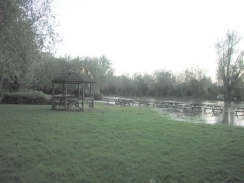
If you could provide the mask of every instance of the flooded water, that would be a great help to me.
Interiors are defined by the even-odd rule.
[[[241,112],[236,115],[235,111],[240,107],[244,106],[244,103],[228,102],[221,101],[215,102],[211,102],[203,101],[198,103],[201,107],[201,110],[193,112],[183,112],[183,110],[180,110],[176,111],[165,108],[155,108],[156,111],[164,113],[166,112],[169,113],[170,117],[173,119],[181,121],[187,121],[199,123],[214,124],[221,124],[239,126],[243,126],[244,128],[244,114]],[[203,110],[208,105],[218,106],[222,109],[222,113],[219,109],[219,111],[214,111],[214,112],[210,109]]]
[[[228,125],[239,126],[244,127],[244,114],[242,111],[237,113],[237,116],[235,112],[239,107],[244,107],[244,102],[233,102],[221,101],[187,100],[162,100],[157,102],[168,102],[173,104],[173,106],[167,106],[169,107],[161,106],[155,106],[153,107],[154,102],[158,101],[154,99],[147,99],[146,101],[150,102],[150,107],[154,110],[162,114],[167,114],[171,117],[170,118],[175,120],[182,121],[198,123],[215,124],[223,124]],[[193,110],[189,106],[187,110],[179,108],[177,110],[173,107],[177,103],[181,103],[181,104],[190,106],[190,104],[198,104],[200,107]],[[219,110],[205,109],[207,105],[216,106],[220,106]],[[112,105],[115,104],[114,100],[109,102],[106,102]],[[134,106],[138,106],[138,102],[132,105]]]

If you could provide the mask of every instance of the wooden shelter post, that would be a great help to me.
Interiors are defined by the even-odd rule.
[[[93,99],[92,104],[92,108],[94,108],[94,95],[95,89],[95,85],[96,84],[92,83],[92,97]]]
[[[84,92],[84,81],[82,84],[82,109],[84,112],[84,105],[85,101]]]
[[[54,100],[54,83],[52,83],[52,104]],[[54,109],[54,105],[52,105],[52,109]]]
[[[80,84],[78,84],[78,97],[80,97]]]
[[[67,110],[67,83],[65,83],[65,110]]]
[[[54,97],[54,83],[52,83],[52,100]]]
[[[92,91],[91,84],[89,84],[89,90],[90,88],[89,92],[89,96],[92,97]]]
[[[65,84],[63,84],[63,96],[65,96]]]

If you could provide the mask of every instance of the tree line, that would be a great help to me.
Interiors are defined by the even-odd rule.
[[[111,61],[107,57],[103,55],[100,57],[78,57],[74,58],[68,57],[62,58],[64,57],[57,58],[48,53],[42,53],[42,56],[35,68],[32,80],[29,84],[31,89],[39,90],[49,94],[51,93],[51,87],[50,80],[51,80],[62,75],[67,75],[70,71],[75,72],[81,72],[81,69],[85,69],[85,73],[96,81],[96,92],[108,96],[121,96],[142,97],[146,96],[155,97],[184,97],[207,99],[215,99],[220,95],[222,99],[224,97],[225,87],[217,82],[213,82],[211,77],[207,75],[203,69],[197,67],[188,69],[179,73],[174,73],[169,70],[161,70],[155,71],[151,74],[134,73],[132,76],[127,74],[120,76],[116,76],[114,73],[114,69]],[[244,85],[243,80],[239,80],[239,81],[231,93],[231,98],[236,98],[240,99],[244,98]]]
[[[60,58],[54,57],[51,51],[60,39],[55,30],[56,25],[56,19],[52,12],[52,4],[55,0],[0,0],[0,93],[4,87],[4,81],[7,81],[13,85],[19,86],[18,81],[23,86],[48,93],[50,90],[50,80],[61,75],[66,74],[71,71],[78,72],[81,68],[85,68],[86,74],[95,79],[97,83],[97,88],[96,92],[106,95],[119,95],[140,97],[143,96],[166,97],[188,97],[214,99],[219,95],[223,95],[223,98],[228,99],[234,98],[243,99],[244,51],[238,48],[242,37],[235,31],[227,31],[226,35],[223,39],[217,40],[216,47],[216,52],[218,56],[216,72],[217,81],[213,82],[211,78],[200,68],[191,68],[176,74],[166,70],[158,70],[151,74],[147,74],[135,73],[131,76],[128,75],[116,76],[111,61],[106,56],[96,57],[82,57],[72,58],[68,56]]]

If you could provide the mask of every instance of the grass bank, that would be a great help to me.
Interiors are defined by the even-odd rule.
[[[96,103],[94,111],[84,112],[74,112],[52,111],[50,106],[24,105],[1,105],[0,107],[0,133],[1,137],[0,146],[0,182],[23,182],[27,183],[38,182],[84,182],[88,183],[119,182],[136,182],[140,183],[157,182],[235,182],[244,182],[244,128],[221,125],[211,125],[172,121],[165,116],[160,116],[157,112],[145,107],[134,107],[108,106]]]

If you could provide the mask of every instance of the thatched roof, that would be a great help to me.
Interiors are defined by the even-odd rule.
[[[74,84],[89,83],[94,83],[96,82],[87,75],[85,74],[81,74],[71,73],[73,74],[69,74],[61,76],[50,81],[53,83],[60,83],[65,84],[63,83]]]

